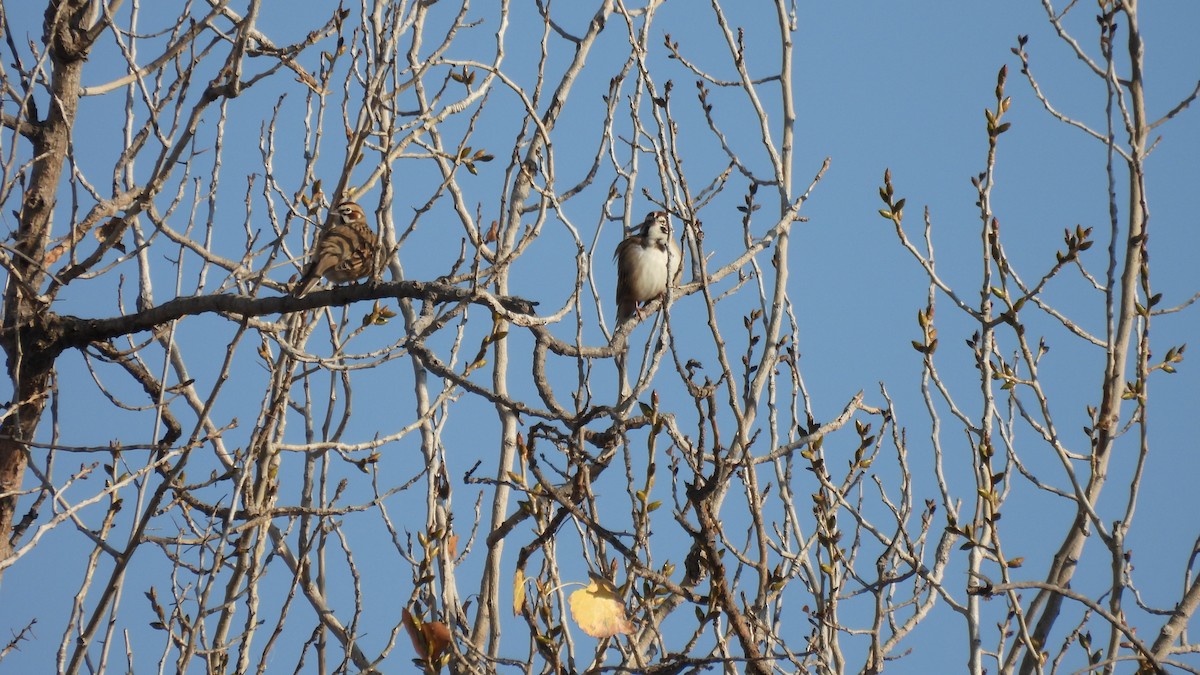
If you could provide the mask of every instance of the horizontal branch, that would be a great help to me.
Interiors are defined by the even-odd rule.
[[[240,295],[226,294],[181,297],[130,315],[107,318],[90,319],[67,315],[50,315],[45,318],[46,341],[40,345],[45,351],[43,355],[51,357],[69,348],[79,348],[98,340],[105,340],[151,330],[175,320],[207,313],[217,313],[248,317],[296,312],[329,306],[345,306],[359,301],[392,298],[418,299],[435,302],[467,302],[485,306],[519,323],[519,315],[531,315],[536,303],[515,297],[498,296],[479,289],[471,289],[434,282],[400,281],[387,283],[350,285],[312,293],[302,298],[283,296],[257,298]],[[11,329],[7,329],[0,337],[11,341]]]
[[[38,127],[26,120],[16,116],[5,113],[0,113],[0,127],[11,129],[27,139],[31,139],[35,138],[38,132]]]

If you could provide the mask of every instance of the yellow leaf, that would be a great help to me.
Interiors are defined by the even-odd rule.
[[[588,586],[572,593],[569,597],[569,601],[572,617],[584,632],[590,636],[598,638],[605,638],[633,632],[634,627],[625,614],[625,607],[616,587],[611,581],[594,574],[588,574],[591,580]]]
[[[514,588],[513,611],[514,615],[520,615],[522,609],[525,604],[525,577],[523,571],[518,569],[514,581]]]

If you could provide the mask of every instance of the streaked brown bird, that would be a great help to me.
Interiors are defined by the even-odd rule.
[[[329,221],[312,250],[309,265],[293,290],[294,297],[302,297],[313,289],[322,277],[334,283],[353,281],[369,276],[375,271],[379,241],[375,233],[368,224],[364,210],[355,202],[342,202],[331,211]]]
[[[672,284],[678,284],[682,274],[682,256],[680,248],[672,238],[668,214],[663,211],[652,211],[647,215],[635,234],[627,237],[617,246],[614,255],[617,265],[616,301],[617,307],[616,317],[618,326],[636,315],[641,318],[641,305],[666,294],[669,279]]]

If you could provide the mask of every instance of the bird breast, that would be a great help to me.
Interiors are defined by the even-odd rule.
[[[666,251],[656,246],[632,246],[627,250],[629,275],[628,281],[629,293],[636,302],[644,302],[659,296],[666,290],[668,281],[668,255]],[[677,270],[681,262],[677,253],[672,263]]]
[[[329,231],[318,245],[318,256],[328,261],[328,268],[320,271],[323,276],[333,282],[345,282],[357,280],[371,274],[374,261],[376,243],[374,233],[363,223],[348,223],[336,227]]]

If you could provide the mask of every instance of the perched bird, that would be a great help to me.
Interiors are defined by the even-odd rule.
[[[367,277],[375,271],[377,253],[379,246],[378,239],[368,224],[365,213],[359,205],[353,202],[342,202],[331,211],[329,221],[310,254],[311,259],[304,273],[293,289],[293,296],[302,297],[313,289],[322,277],[334,283],[351,281]]]
[[[676,285],[682,276],[682,259],[681,250],[672,237],[667,213],[663,211],[652,211],[647,215],[635,234],[627,237],[617,246],[614,255],[617,265],[616,303],[617,307],[616,317],[618,326],[635,315],[641,316],[641,305],[665,294],[668,287],[668,281]]]

